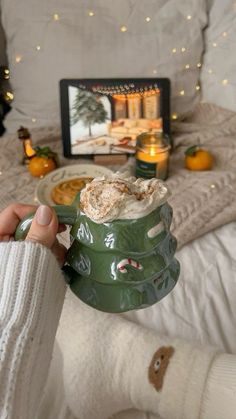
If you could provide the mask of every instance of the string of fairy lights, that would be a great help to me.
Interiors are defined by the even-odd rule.
[[[202,62],[199,62],[194,65],[190,65],[188,62],[188,52],[191,52],[187,47],[183,45],[182,47],[178,48],[174,46],[170,51],[170,53],[177,57],[179,53],[180,54],[186,54],[186,63],[183,68],[183,71],[190,71],[202,67]],[[123,93],[126,88],[125,86],[113,86],[110,90],[106,88],[107,92],[101,91],[105,88],[100,87],[100,93],[113,94],[119,94]],[[222,43],[228,36],[228,32],[224,31],[223,33],[219,34],[216,41],[212,42],[212,47],[215,48],[219,47]],[[49,19],[57,24],[59,23],[62,18],[58,12],[54,12]],[[128,24],[122,24],[116,28],[123,34],[127,33],[129,30]],[[14,98],[14,94],[10,91],[5,91],[5,101],[11,102]],[[24,60],[24,56],[18,52],[15,57],[15,63],[20,64]],[[96,15],[96,11],[92,10],[87,10],[87,18],[94,18]],[[225,79],[219,80],[219,84],[226,86],[230,84],[230,80],[227,78],[223,78]],[[10,78],[10,71],[7,67],[4,72],[4,79],[7,80]],[[144,16],[144,22],[150,25],[153,19],[149,16]],[[194,16],[190,14],[186,14],[186,19],[190,24]],[[184,97],[186,93],[183,87],[178,93],[180,97]],[[40,44],[35,45],[35,50],[39,53],[41,52],[42,48]],[[158,77],[158,69],[155,68],[149,72]],[[213,68],[209,68],[207,72],[210,76],[215,74]],[[200,92],[201,88],[200,83],[197,83],[196,87],[195,85],[196,92]],[[145,92],[133,90],[129,87],[129,91],[132,90],[132,93],[138,93],[144,94]],[[172,113],[172,119],[174,120],[178,119],[177,113]],[[32,116],[32,123],[37,122],[36,118]],[[155,86],[152,88],[158,90],[158,86]],[[236,11],[236,2],[233,7]]]
[[[138,86],[134,83],[128,83],[124,84],[110,85],[103,86],[105,85],[100,85],[92,86],[91,89],[93,93],[97,93],[110,96],[118,95],[120,96],[124,95],[125,96],[129,96],[129,95],[133,97],[137,96],[138,97],[155,95],[160,93],[160,91],[157,84],[156,83],[147,85],[139,86]],[[80,84],[78,87],[83,90],[85,89],[89,90],[89,87],[84,84]]]

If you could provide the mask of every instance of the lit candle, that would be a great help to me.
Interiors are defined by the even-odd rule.
[[[137,137],[136,156],[136,176],[144,178],[152,178],[156,177],[165,180],[168,175],[168,167],[170,144],[168,140],[167,142],[167,138],[158,133],[153,134],[149,133],[144,133]]]
[[[32,145],[32,141],[28,129],[21,126],[18,130],[18,138],[22,141],[24,154],[22,163],[24,164],[28,164],[30,159],[36,155],[36,152]]]

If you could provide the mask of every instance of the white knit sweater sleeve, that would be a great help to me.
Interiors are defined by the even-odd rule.
[[[31,419],[36,418],[50,364],[55,336],[63,304],[66,286],[57,261],[52,252],[41,245],[28,242],[11,242],[9,243],[0,243],[0,419]]]

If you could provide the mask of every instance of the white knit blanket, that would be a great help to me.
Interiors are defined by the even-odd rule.
[[[178,241],[178,249],[190,241],[213,229],[236,219],[236,114],[209,104],[201,104],[196,109],[193,115],[189,116],[185,121],[178,123],[173,127],[174,147],[170,163],[170,173],[168,181],[172,194],[169,201],[174,211],[172,230]],[[0,210],[11,202],[18,201],[31,204],[34,200],[34,192],[38,180],[32,177],[21,163],[22,155],[22,145],[16,136],[6,135],[0,138],[1,149],[0,158],[1,185],[0,190]],[[184,152],[187,147],[199,142],[208,148],[215,156],[214,170],[205,172],[192,172],[184,169]],[[61,164],[72,164],[86,161],[84,160],[69,160],[62,157],[62,151],[59,126],[46,129],[36,129],[31,131],[34,145],[50,145],[53,150],[59,152]]]

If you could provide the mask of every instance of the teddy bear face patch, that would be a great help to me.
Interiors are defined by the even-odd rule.
[[[148,370],[148,376],[150,383],[154,386],[157,391],[160,391],[163,385],[164,377],[167,368],[170,360],[174,352],[174,348],[172,347],[160,347],[154,354]]]

